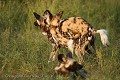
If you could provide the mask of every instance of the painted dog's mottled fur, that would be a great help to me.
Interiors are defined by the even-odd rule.
[[[44,17],[40,17],[40,19],[37,19],[36,17],[38,24],[37,25],[41,26],[42,31],[47,33],[48,40],[49,40],[52,46],[52,50],[49,60],[53,59],[54,61],[57,55],[57,52],[59,47],[67,48],[73,53],[74,50],[77,56],[80,61],[83,61],[82,54],[78,53],[86,50],[87,53],[89,51],[88,48],[84,48],[86,49],[84,50],[83,51],[81,47],[81,49],[79,47],[79,41],[78,40],[80,39],[77,39],[73,41],[72,39],[68,38],[66,38],[62,35],[61,35],[59,30],[58,30],[55,38],[57,38],[57,43],[52,36],[51,31],[50,33],[51,29],[51,26],[47,24],[46,25],[40,24],[38,23],[44,23],[42,22],[46,20],[44,20],[45,18]],[[86,46],[87,43],[88,45],[89,40],[88,42],[86,41],[81,43],[82,45],[80,46]],[[72,45],[73,46],[72,50],[71,48],[70,50],[69,47],[70,45],[70,49]],[[36,13],[33,14],[36,15]],[[80,50],[81,50],[82,51],[78,51]]]
[[[52,50],[49,60],[51,60],[51,57],[54,61],[57,54],[58,48],[58,47],[62,47],[67,48],[73,53],[74,50],[75,52],[75,53],[80,61],[83,61],[82,55],[81,53],[89,52],[88,53],[91,51],[88,49],[88,44],[90,43],[94,48],[94,43],[95,37],[93,36],[97,33],[101,33],[100,34],[104,33],[103,34],[107,39],[107,33],[106,35],[104,30],[94,30],[90,24],[86,21],[80,17],[72,17],[61,21],[61,19],[63,12],[60,12],[54,16],[51,14],[49,10],[47,10],[43,13],[45,14],[41,17],[37,15],[39,14],[35,13],[34,14],[37,20],[37,22],[34,22],[38,24],[36,25],[43,26],[41,27],[43,31],[47,33],[48,38],[52,45]],[[106,43],[108,42],[104,41],[105,44],[108,44]]]
[[[54,17],[50,20],[49,24],[50,22],[50,25],[55,26],[57,26],[59,29],[63,37],[64,36],[66,38],[72,38],[73,40],[76,39],[82,39],[82,40],[79,41],[81,42],[85,42],[84,40],[88,39],[90,42],[89,42],[95,50],[94,42],[95,38],[96,37],[94,37],[96,33],[99,33],[101,38],[101,41],[104,46],[108,46],[109,44],[108,36],[107,35],[107,31],[105,29],[95,30],[87,21],[80,17],[71,17],[64,20],[60,20],[62,16],[63,12],[62,10],[61,12],[60,12],[54,16],[51,17]],[[48,19],[50,18],[48,17],[47,17]],[[46,12],[48,11],[47,9]],[[51,15],[50,11],[49,12]],[[82,38],[87,38],[85,39]]]

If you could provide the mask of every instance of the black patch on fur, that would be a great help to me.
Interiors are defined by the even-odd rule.
[[[76,17],[74,17],[74,19],[73,23],[76,23]]]
[[[49,24],[46,22],[46,18],[44,21],[45,24]]]
[[[67,25],[70,26],[72,24],[70,23]]]
[[[74,72],[83,68],[84,67],[77,62],[75,60],[72,65],[71,65],[67,68],[66,69],[71,72]]]
[[[37,20],[39,20],[40,19],[40,15],[35,12],[33,12],[34,15]]]
[[[51,19],[52,21],[53,16],[49,10],[46,10],[43,15],[43,16],[49,14],[50,21]]]
[[[58,17],[59,15],[61,19],[63,12],[64,11],[60,11],[57,15]]]
[[[93,46],[95,45],[95,36],[92,36],[92,40],[90,41],[90,45]]]
[[[39,25],[36,20],[34,23],[35,26],[39,26]]]
[[[82,24],[86,23],[85,22],[84,19],[81,23]]]
[[[78,17],[76,18],[78,19],[82,19],[84,18]]]
[[[60,27],[64,24],[62,23],[68,20],[69,19],[65,19],[60,23]]]
[[[59,54],[58,56],[58,60],[59,62],[63,62],[63,59],[62,59],[64,56],[64,54]]]
[[[87,45],[85,48],[85,52],[86,51],[90,54],[92,54],[92,52],[88,47]]]
[[[83,21],[80,23],[83,24]]]
[[[60,21],[59,30],[62,35],[62,29],[61,29],[63,25],[64,22],[68,20],[69,19],[64,19],[61,23]]]

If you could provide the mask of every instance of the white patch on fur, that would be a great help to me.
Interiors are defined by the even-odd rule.
[[[89,42],[92,38],[93,37],[88,37]]]
[[[90,31],[93,29],[89,28],[89,32]]]
[[[38,19],[37,22],[39,26],[40,24],[39,20]]]
[[[111,43],[109,43],[107,31],[104,29],[99,29],[101,30],[97,30],[96,33],[99,33],[101,38],[101,41],[104,46],[107,46]]]
[[[80,37],[79,39],[79,43],[81,41]]]
[[[61,22],[60,23],[65,20],[63,19],[59,21]]]
[[[48,34],[46,32],[42,32],[42,34],[46,36]]]
[[[73,40],[71,38],[67,43],[68,47],[68,51],[69,49],[72,53],[73,55],[74,47]]]
[[[68,31],[68,34],[71,38],[71,35]]]
[[[58,44],[56,39],[54,39],[56,38],[52,36],[52,37],[56,44]]]
[[[44,15],[44,16],[46,19],[47,24],[51,25],[50,24],[50,22],[49,15]]]

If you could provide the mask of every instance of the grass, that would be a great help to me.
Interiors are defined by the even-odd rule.
[[[38,0],[34,1],[34,0],[29,1],[25,0],[1,0],[0,3],[0,56],[0,80],[53,80],[69,80],[69,77],[66,77],[59,75],[56,78],[52,76],[54,67],[57,65],[57,60],[55,63],[47,64],[48,58],[51,51],[51,46],[47,39],[47,37],[42,35],[40,29],[34,26],[33,23],[35,20],[34,15],[33,17],[33,12],[38,12],[42,17],[44,10],[48,9],[54,14],[55,14],[60,11],[64,11],[63,18],[66,18],[74,16],[80,16],[87,20],[95,29],[100,29],[104,28],[108,31],[110,42],[111,42],[110,47],[106,48],[103,47],[100,41],[100,39],[99,35],[96,35],[96,42],[97,52],[94,54],[97,54],[97,59],[92,59],[94,58],[90,55],[85,55],[85,61],[84,66],[86,70],[90,73],[90,78],[89,76],[88,80],[120,80],[120,54],[119,56],[120,50],[120,33],[119,35],[120,27],[120,1],[118,0],[114,1],[110,0],[61,0]],[[68,50],[62,49],[58,52],[63,53],[68,52],[66,51]],[[75,59],[77,59],[76,56]]]

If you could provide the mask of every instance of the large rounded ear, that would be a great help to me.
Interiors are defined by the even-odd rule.
[[[51,12],[48,10],[46,10],[43,15],[44,16],[47,18],[49,18],[51,20],[53,16]]]
[[[63,14],[63,11],[61,11],[55,15],[58,17],[61,18]]]
[[[35,12],[33,12],[34,15],[37,20],[39,20],[41,16]]]

